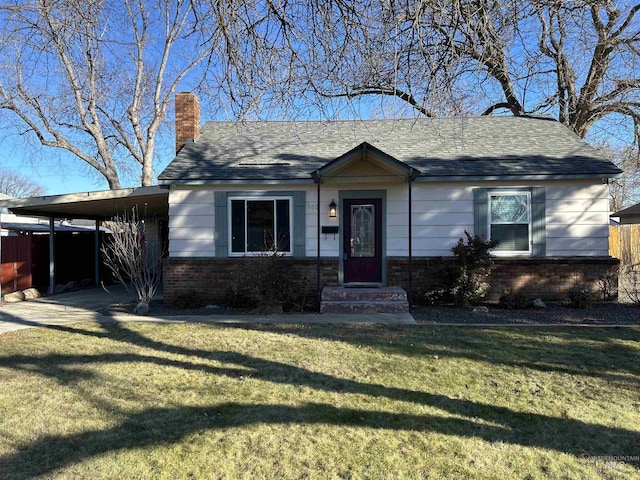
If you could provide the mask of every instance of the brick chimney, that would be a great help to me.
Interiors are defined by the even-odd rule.
[[[198,97],[194,94],[190,92],[180,92],[175,97],[175,112],[176,154],[180,151],[187,141],[192,140],[196,140],[200,134],[200,103]]]

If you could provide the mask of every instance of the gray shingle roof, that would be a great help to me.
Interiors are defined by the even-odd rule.
[[[619,217],[632,216],[640,215],[640,203],[638,203],[631,206],[625,208],[611,215],[611,216],[615,217]]]
[[[194,142],[188,142],[159,176],[160,183],[238,180],[281,180],[310,179],[311,173],[364,142],[368,143],[421,172],[421,177],[474,177],[581,176],[608,177],[620,173],[619,169],[599,156],[598,152],[558,122],[545,117],[488,117],[421,119],[286,122],[208,122],[203,126],[200,137]]]

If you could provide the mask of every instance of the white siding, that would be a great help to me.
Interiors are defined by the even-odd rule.
[[[548,256],[608,256],[609,215],[608,186],[599,182],[577,181],[557,181],[544,184],[537,182],[510,182],[498,185],[491,182],[475,184],[443,184],[415,183],[413,190],[413,256],[444,256],[451,255],[450,249],[466,231],[473,233],[474,227],[473,204],[473,189],[477,187],[493,188],[546,186],[546,224],[547,244],[546,251]],[[391,256],[402,256],[407,254],[407,248],[401,242],[390,240],[406,237],[407,225],[407,202],[399,200],[406,197],[405,193],[388,202],[389,210],[387,229],[388,242],[387,253]]]
[[[214,256],[214,190],[197,187],[187,187],[185,188],[171,188],[169,195],[169,257],[209,257]]]
[[[575,182],[570,183],[560,183],[549,186],[546,191],[547,246],[546,251],[548,256],[569,256],[574,255],[583,256],[608,256],[609,242],[609,210],[608,185],[600,183]]]
[[[307,189],[306,200],[306,212],[305,219],[306,227],[305,248],[307,257],[317,257],[317,189],[315,185]],[[337,218],[329,219],[329,204],[333,199],[338,205],[339,201],[339,196],[338,187],[334,185],[328,186],[322,185],[320,197],[320,218],[322,226],[339,226],[340,207],[338,206]],[[340,242],[339,235],[327,234],[321,234],[320,241],[320,254],[324,257],[334,257],[338,256]]]
[[[316,256],[316,219],[315,208],[316,191],[314,185],[236,185],[232,186],[203,186],[175,187],[170,190],[169,199],[169,253],[171,257],[215,257],[215,190],[244,192],[249,191],[291,191],[307,190],[307,204],[306,219],[307,227],[306,250],[308,256]],[[335,241],[322,239],[324,255],[337,255],[337,235]],[[336,190],[333,197],[322,203],[323,225],[328,223],[328,205],[332,198],[338,199]],[[309,229],[309,225],[313,225],[313,230]],[[323,198],[331,193],[323,194]],[[328,236],[329,240],[334,236]]]
[[[465,230],[472,232],[474,219],[473,214],[473,192],[472,187],[458,184],[436,185],[428,183],[414,183],[412,191],[413,206],[412,211],[412,229],[413,233],[412,252],[413,256],[444,256],[451,255],[450,249],[464,233]],[[408,256],[408,204],[407,200],[408,194],[406,184],[398,187],[394,200],[393,213],[388,215],[387,232],[388,241],[387,252],[389,256]]]
[[[451,256],[450,249],[465,232],[474,233],[473,190],[478,187],[490,188],[546,186],[546,250],[548,256],[608,256],[608,185],[586,181],[556,181],[545,184],[538,182],[510,182],[503,184],[484,182],[471,184],[453,183],[436,184],[416,182],[413,186],[413,256]],[[315,257],[317,253],[317,191],[315,185],[240,185],[236,186],[205,186],[172,188],[169,195],[170,233],[169,251],[172,257],[209,257],[215,255],[214,240],[215,215],[214,194],[216,190],[233,191],[285,191],[306,190],[305,229],[305,249],[307,257]],[[386,190],[386,228],[387,256],[406,256],[408,252],[408,191],[405,182],[384,186],[379,184],[325,184],[321,186],[320,217],[322,226],[339,225],[339,218],[328,218],[328,206],[332,199],[339,204],[340,190]],[[321,256],[338,256],[340,249],[339,235],[320,234]],[[342,214],[339,206],[338,217]]]

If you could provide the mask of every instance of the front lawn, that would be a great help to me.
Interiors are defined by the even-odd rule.
[[[121,324],[84,324],[25,330],[0,336],[0,478],[229,478],[607,478],[640,477],[640,329],[416,327],[289,325],[214,325],[129,323]]]

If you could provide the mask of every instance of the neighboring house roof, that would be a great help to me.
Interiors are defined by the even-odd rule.
[[[621,218],[633,216],[640,216],[640,203],[636,204],[621,210],[611,215],[613,217],[621,217]]]
[[[330,121],[312,121],[208,122],[202,128],[200,137],[196,141],[188,142],[159,176],[160,184],[264,180],[285,180],[310,181],[311,174],[365,142],[396,160],[416,170],[423,179],[474,178],[550,178],[613,177],[622,172],[563,125],[547,117],[485,117],[467,118]]]
[[[7,200],[13,198],[8,195],[1,193],[0,194],[0,200]],[[1,207],[0,208],[0,214],[4,213],[8,213],[8,209]]]

